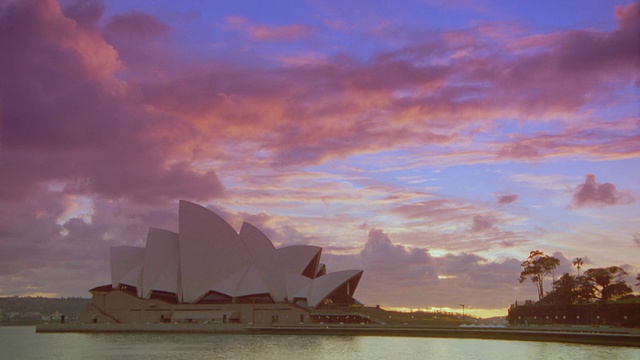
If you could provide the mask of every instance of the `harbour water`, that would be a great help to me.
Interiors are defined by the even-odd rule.
[[[640,359],[640,348],[520,341],[461,339],[354,336],[249,335],[173,334],[89,334],[67,333],[35,333],[35,327],[0,327],[0,359],[201,359],[520,359],[578,359],[582,360],[597,359]]]

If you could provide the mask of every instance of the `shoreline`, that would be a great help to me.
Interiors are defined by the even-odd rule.
[[[537,341],[617,346],[640,347],[640,329],[588,327],[520,327],[488,328],[478,327],[473,328],[455,327],[436,327],[414,326],[410,325],[400,326],[315,324],[294,326],[255,326],[243,324],[75,324],[41,324],[36,326],[36,333],[167,333],[196,334],[275,335],[344,336],[385,336],[475,339],[522,341]]]

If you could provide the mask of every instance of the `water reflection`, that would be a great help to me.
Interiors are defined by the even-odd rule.
[[[164,359],[331,359],[500,359],[504,358],[525,359],[578,359],[583,360],[598,359],[640,359],[640,349],[633,348],[570,344],[496,340],[417,338],[387,337],[333,336],[220,335],[196,334],[36,334],[34,327],[0,327],[0,358],[7,359],[139,359],[143,358]]]

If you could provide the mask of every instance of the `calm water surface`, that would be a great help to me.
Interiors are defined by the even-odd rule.
[[[419,338],[346,336],[230,335],[136,334],[35,334],[35,327],[0,327],[0,359],[207,359],[519,359],[578,359],[582,360],[597,359],[640,359],[640,349],[634,348],[517,341]]]

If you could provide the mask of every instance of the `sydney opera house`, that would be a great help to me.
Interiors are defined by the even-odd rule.
[[[357,315],[357,309],[362,306],[353,296],[363,272],[359,269],[328,273],[324,264],[320,262],[322,248],[308,245],[297,245],[278,248],[257,228],[244,222],[239,233],[215,213],[199,205],[186,201],[179,201],[179,233],[153,228],[149,230],[145,247],[120,246],[112,247],[110,253],[111,284],[90,289],[93,297],[80,316],[81,323],[195,323],[288,324],[334,322],[367,322],[366,318]]]

